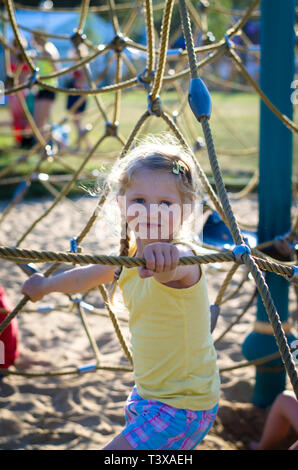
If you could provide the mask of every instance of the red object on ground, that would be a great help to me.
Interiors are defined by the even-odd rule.
[[[0,338],[2,349],[4,343],[4,357],[1,358],[1,350],[0,353],[0,368],[7,368],[14,364],[14,362],[19,355],[18,346],[18,335],[17,320],[15,317],[12,321],[0,336]],[[3,287],[0,285],[0,310],[5,309],[8,313],[0,313],[0,325],[7,316],[9,312],[11,312],[13,308],[12,304],[7,295]],[[2,363],[4,358],[4,364]]]

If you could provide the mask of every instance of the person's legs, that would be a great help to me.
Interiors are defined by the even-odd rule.
[[[49,123],[48,122],[50,114],[53,104],[53,100],[40,98],[41,99],[36,99],[35,103],[34,112],[34,119],[37,126],[43,136],[45,136],[46,132],[44,128],[44,126]]]
[[[261,440],[259,443],[251,443],[251,450],[267,450],[276,448],[281,441],[286,437],[291,427],[298,433],[298,403],[296,397],[289,392],[284,392],[277,397],[272,406],[267,419],[263,432]]]

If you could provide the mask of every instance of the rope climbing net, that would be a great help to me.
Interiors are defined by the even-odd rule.
[[[0,171],[0,178],[4,178],[13,168],[38,151],[40,156],[34,168],[26,178],[23,192],[13,199],[1,214],[1,224],[12,209],[24,196],[27,188],[38,175],[43,162],[53,156],[48,141],[50,133],[45,136],[37,126],[20,92],[36,85],[45,90],[67,95],[77,95],[81,97],[70,110],[70,117],[88,95],[93,97],[99,114],[104,120],[104,131],[76,169],[46,211],[34,221],[13,247],[0,246],[0,258],[23,266],[29,263],[53,263],[43,275],[50,276],[64,263],[83,264],[107,264],[121,266],[144,266],[143,258],[82,254],[78,249],[99,217],[108,195],[109,188],[105,185],[95,209],[87,223],[73,240],[71,252],[58,252],[21,249],[21,245],[35,228],[68,194],[85,169],[88,163],[107,137],[113,137],[123,146],[119,159],[123,158],[131,148],[140,131],[152,116],[163,122],[191,154],[203,189],[213,206],[227,225],[233,237],[234,246],[232,250],[210,252],[205,255],[180,258],[180,264],[203,264],[228,262],[232,264],[219,291],[213,307],[219,307],[226,299],[224,295],[239,266],[243,263],[253,278],[266,309],[279,351],[271,356],[254,361],[239,364],[236,368],[263,364],[281,356],[290,381],[298,399],[298,375],[284,329],[266,283],[263,271],[274,272],[291,282],[298,284],[298,268],[294,262],[280,262],[265,255],[261,250],[271,244],[272,240],[253,248],[249,247],[232,210],[219,165],[209,121],[211,109],[210,95],[200,76],[201,70],[226,54],[244,78],[277,117],[293,132],[297,133],[297,126],[272,104],[246,69],[232,40],[235,35],[240,34],[248,19],[258,15],[259,0],[254,0],[246,12],[238,12],[240,18],[226,33],[220,41],[208,43],[207,2],[200,2],[199,13],[189,0],[178,0],[181,22],[186,48],[175,50],[169,49],[169,39],[174,0],[167,0],[154,7],[152,0],[137,0],[132,4],[115,5],[114,0],[107,0],[107,7],[90,7],[89,0],[82,0],[77,28],[71,36],[62,35],[58,38],[70,41],[76,50],[78,59],[71,65],[47,75],[40,75],[33,59],[23,45],[21,30],[25,29],[45,37],[52,35],[18,25],[15,10],[18,5],[11,0],[5,0],[1,20],[12,27],[18,52],[30,71],[30,77],[25,83],[16,83],[13,76],[8,73],[5,83],[5,92],[7,96],[14,94],[18,95],[36,141],[35,145],[15,162]],[[181,82],[190,77],[189,104],[196,119],[201,125],[216,189],[214,190],[178,125],[176,117],[169,114],[163,105],[160,96],[163,87],[172,86],[182,95]],[[2,369],[0,373],[30,376],[50,376],[74,374],[99,369],[131,371],[133,366],[131,353],[120,328],[119,321],[110,303],[106,286],[100,285],[99,290],[124,352],[131,367],[102,366],[96,343],[88,326],[84,312],[84,301],[69,297],[74,304],[83,324],[96,360],[94,364],[60,371],[37,373],[24,372]],[[139,118],[127,139],[120,135],[118,122],[122,91],[138,87],[146,91],[147,108]],[[96,45],[85,36],[84,29],[88,12],[109,11],[114,34],[113,40],[107,44]],[[99,56],[103,56],[111,51],[116,62],[114,84],[100,86],[93,79],[88,65]],[[66,88],[49,85],[48,79],[56,79],[79,69],[83,69],[89,83],[89,89]],[[141,8],[145,21],[148,45],[139,44],[129,38],[130,31]],[[146,68],[142,71],[136,70],[125,54],[127,48],[138,50],[146,54]],[[0,325],[0,335],[10,323],[25,307],[30,298],[25,295]],[[113,116],[111,121],[101,98],[101,94],[111,94],[114,98]],[[155,30],[154,9],[163,9],[162,24],[157,46],[157,34]],[[203,46],[195,47],[192,29],[201,30],[206,40]],[[287,241],[294,242],[298,227],[298,218],[293,222],[291,231],[286,236]],[[175,54],[179,69],[167,74],[169,59]],[[120,28],[117,12],[122,9],[128,11],[125,24]],[[7,61],[11,47],[4,36],[0,35],[0,41],[5,50]],[[121,74],[123,61],[127,65],[132,76],[123,80]],[[257,182],[256,174],[242,195],[247,193]],[[219,2],[211,8],[225,13]],[[85,56],[81,51],[83,45],[90,51]],[[255,296],[255,292],[243,312],[249,308]],[[221,339],[233,326],[235,322],[217,340]],[[181,112],[187,103],[182,102]],[[69,167],[64,161],[63,166]]]

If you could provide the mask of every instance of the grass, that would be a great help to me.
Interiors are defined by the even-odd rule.
[[[239,182],[240,186],[252,176],[258,166],[259,112],[259,99],[255,94],[239,92],[230,93],[224,92],[211,92],[212,98],[212,112],[210,123],[220,164],[225,180],[232,182]],[[145,92],[140,89],[122,93],[119,120],[119,133],[125,141],[138,119],[147,107],[147,97]],[[108,137],[102,143],[95,155],[87,165],[88,170],[99,169],[106,172],[121,150],[122,145],[116,138]],[[1,127],[0,132],[0,170],[15,161],[22,152],[14,146],[14,140],[9,128]],[[103,135],[105,127],[104,120],[99,112],[93,97],[89,97],[87,111],[83,119],[84,124],[92,123],[93,128],[89,135],[93,144]],[[202,137],[202,130],[200,125],[195,119],[187,103],[184,107],[185,118],[178,117],[178,125],[192,148],[197,138]],[[180,107],[180,103],[175,92],[172,90],[161,93],[162,106],[169,114]],[[6,176],[26,175],[32,171],[40,156],[36,154],[30,157],[26,163],[20,164]],[[154,117],[150,117],[142,132],[157,133],[168,130],[163,121]],[[55,159],[43,163],[40,171],[51,174],[60,174],[68,171]],[[55,102],[52,117],[57,123],[65,114],[65,103],[66,97],[60,95]],[[105,94],[99,96],[103,106],[107,110],[108,118],[113,120],[114,100],[114,94]],[[80,157],[69,153],[63,157],[64,161],[74,169],[80,165],[84,154]],[[210,168],[206,150],[204,147],[197,155],[204,170],[210,176]],[[297,175],[298,143],[294,136],[293,166],[295,175]],[[5,106],[1,108],[1,120],[7,122],[10,118],[9,108]],[[74,142],[75,130],[71,128],[70,138]],[[5,195],[10,196],[7,187]],[[246,150],[252,152],[245,156]]]

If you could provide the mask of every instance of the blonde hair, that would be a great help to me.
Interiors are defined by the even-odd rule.
[[[146,169],[167,172],[176,176],[176,184],[183,204],[187,203],[194,205],[196,201],[200,200],[202,195],[195,165],[193,158],[189,150],[180,144],[176,138],[168,134],[162,134],[159,136],[148,136],[144,139],[138,141],[132,150],[115,164],[110,173],[108,180],[110,188],[119,195],[124,195],[126,191],[131,185],[136,172]],[[128,256],[131,242],[131,235],[129,232],[127,223],[125,221],[125,236],[120,238],[120,256]],[[182,229],[180,234],[183,238],[194,241],[196,234],[192,233],[193,220],[190,220],[182,236]],[[115,278],[112,288],[113,293],[115,289],[115,283],[120,275],[122,269],[116,269],[115,274]],[[179,168],[174,173],[173,168]]]

